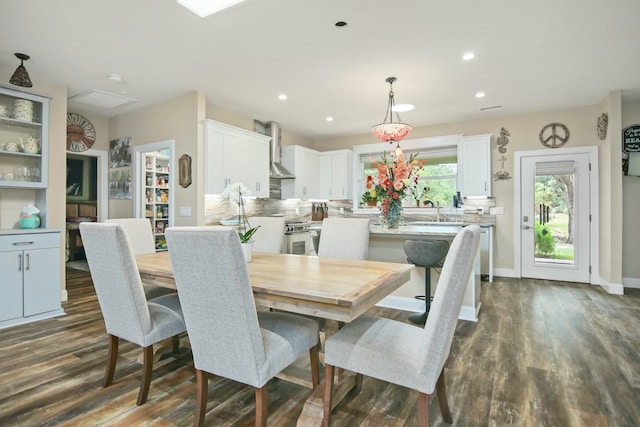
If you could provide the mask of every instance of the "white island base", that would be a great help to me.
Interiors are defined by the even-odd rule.
[[[452,241],[456,234],[463,226],[444,223],[440,225],[429,225],[401,226],[397,229],[388,229],[378,226],[371,226],[370,233],[368,260],[404,263],[408,263],[403,247],[403,241],[408,240],[443,240]],[[417,267],[411,270],[411,280],[378,303],[379,306],[414,312],[424,312],[425,306],[424,301],[415,299],[415,295],[424,295],[425,268]],[[475,256],[473,268],[463,300],[459,319],[473,321],[477,321],[480,307],[480,249]],[[437,288],[438,272],[431,269],[432,278],[431,283],[432,296]]]

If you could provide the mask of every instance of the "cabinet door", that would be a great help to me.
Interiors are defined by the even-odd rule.
[[[254,187],[253,191],[255,196],[261,198],[269,198],[269,139],[252,139],[252,153],[250,153],[249,159],[252,159],[252,165],[251,170],[253,171]]]
[[[490,147],[491,135],[479,135],[481,136],[465,137],[460,139],[458,147],[458,188],[462,196],[491,196],[491,176]]]
[[[2,273],[2,280],[0,280],[0,321],[23,317],[22,271],[22,251],[14,251],[12,252],[0,252],[0,270]]]
[[[43,97],[0,87],[0,187],[29,188],[45,189],[47,185],[48,149],[48,142],[49,100]],[[38,208],[44,209],[45,205]]]
[[[205,178],[205,194],[220,194],[224,189],[227,183],[225,174],[224,165],[225,158],[223,156],[225,145],[225,133],[223,129],[218,128],[212,123],[207,122],[205,129],[205,160],[204,164]]]
[[[332,156],[331,154],[324,154],[320,153],[318,162],[319,172],[319,187],[318,198],[323,199],[329,199],[333,198],[332,193],[332,189],[333,181],[332,177],[333,173],[332,168],[333,167]]]
[[[60,276],[59,248],[42,249],[23,251],[24,305],[24,317],[60,309],[60,287],[58,279]]]

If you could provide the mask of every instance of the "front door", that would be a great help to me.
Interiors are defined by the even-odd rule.
[[[590,234],[590,153],[557,154],[553,153],[548,155],[521,156],[520,173],[521,214],[520,223],[521,259],[521,277],[590,283],[590,247],[592,238]]]

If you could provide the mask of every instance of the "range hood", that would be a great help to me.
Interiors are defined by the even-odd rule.
[[[270,136],[271,136],[270,149],[270,178],[279,179],[289,179],[296,177],[290,172],[280,163],[281,149],[281,133],[279,123],[274,121],[264,122],[264,134]]]

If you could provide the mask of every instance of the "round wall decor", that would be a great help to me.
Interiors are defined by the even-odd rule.
[[[569,137],[569,132],[568,128],[564,125],[559,123],[550,123],[542,128],[539,135],[540,142],[545,146],[551,148],[557,148],[563,145],[568,141]]]
[[[90,121],[83,116],[75,113],[67,113],[67,151],[80,152],[85,151],[93,146],[95,142],[96,136],[95,128],[93,126]]]

